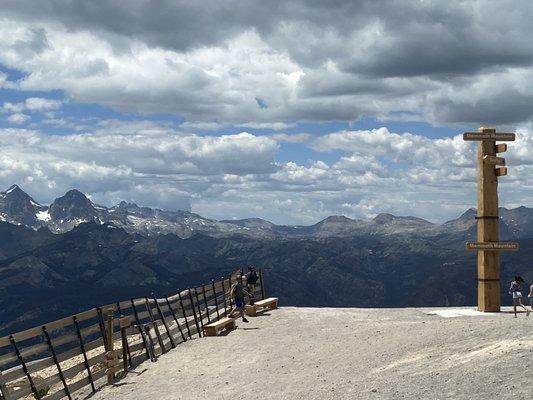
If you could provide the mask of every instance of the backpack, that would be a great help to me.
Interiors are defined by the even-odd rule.
[[[258,281],[258,277],[256,271],[254,270],[250,272],[247,278],[247,284],[254,284]]]

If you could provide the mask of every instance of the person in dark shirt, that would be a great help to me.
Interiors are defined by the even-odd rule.
[[[233,317],[234,313],[237,311],[242,318],[243,322],[249,322],[245,317],[244,313],[245,295],[251,297],[251,295],[247,289],[243,286],[242,282],[247,276],[243,276],[236,280],[236,281],[232,286],[230,292],[230,296],[234,301],[234,308],[230,311],[229,316]]]
[[[249,270],[246,276],[246,284],[247,288],[251,295],[249,304],[254,306],[255,296],[255,286],[258,280],[258,276],[254,266],[249,266],[248,269]]]

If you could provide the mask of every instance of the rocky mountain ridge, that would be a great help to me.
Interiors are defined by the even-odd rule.
[[[4,192],[0,192],[0,220],[17,225],[24,225],[35,230],[45,227],[54,233],[65,233],[82,223],[93,222],[100,224],[110,224],[123,229],[128,232],[148,236],[174,234],[182,238],[187,238],[199,233],[213,237],[230,237],[234,235],[240,235],[252,238],[315,238],[402,234],[421,237],[436,237],[454,232],[467,234],[475,230],[475,209],[470,209],[458,218],[443,224],[435,224],[420,218],[407,216],[399,216],[383,213],[370,220],[354,219],[343,216],[331,216],[313,225],[305,226],[277,225],[259,218],[253,218],[238,220],[213,220],[188,211],[170,211],[138,206],[137,204],[124,202],[110,208],[93,203],[84,193],[74,189],[69,191],[63,196],[56,199],[48,206],[40,204],[27,194],[18,185],[14,185]],[[533,209],[519,207],[515,209],[500,208],[502,237],[507,238],[527,237],[533,233]]]

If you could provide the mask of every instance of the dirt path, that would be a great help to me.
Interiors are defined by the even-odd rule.
[[[179,399],[288,399],[292,400],[333,399],[531,399],[533,395],[533,316],[526,318],[523,314],[516,320],[509,314],[469,317],[445,318],[425,314],[430,309],[319,309],[286,307],[249,320],[249,324],[239,323],[239,328],[226,336],[193,340],[183,344],[154,363],[144,363],[115,387],[108,387],[94,395],[90,399],[145,399],[156,400]]]

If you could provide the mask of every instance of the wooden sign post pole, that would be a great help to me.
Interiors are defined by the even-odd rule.
[[[504,176],[507,172],[507,167],[495,168],[495,165],[505,165],[505,159],[496,157],[496,153],[506,151],[506,145],[496,145],[496,140],[514,140],[514,134],[508,133],[496,133],[496,129],[480,127],[477,132],[464,133],[463,140],[478,140],[477,159],[478,174],[477,179],[477,243],[467,243],[467,250],[478,250],[477,259],[478,291],[478,310],[485,312],[499,312],[501,303],[500,294],[500,272],[499,257],[500,251],[511,250],[517,250],[519,246],[515,243],[505,243],[499,242],[499,226],[498,203],[498,176]]]
[[[477,200],[477,242],[499,242],[498,196],[497,191],[498,183],[494,166],[484,162],[484,156],[495,156],[495,146],[496,144],[494,140],[483,140],[478,142],[477,157],[478,177]],[[499,251],[478,251],[477,257],[478,261],[478,311],[500,311],[500,284],[499,280],[500,274],[499,255]],[[481,132],[486,133],[486,129],[480,128]],[[493,128],[492,132],[496,132]]]

